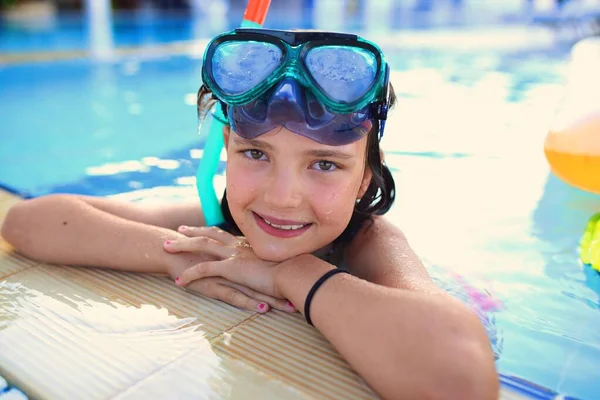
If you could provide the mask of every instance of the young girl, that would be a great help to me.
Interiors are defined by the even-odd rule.
[[[53,195],[21,202],[8,211],[1,235],[24,255],[50,263],[102,267],[130,271],[169,274],[178,285],[243,308],[265,313],[272,307],[285,311],[303,313],[308,323],[317,327],[364,380],[384,399],[492,399],[498,397],[498,382],[492,350],[482,324],[470,310],[435,286],[400,230],[383,217],[394,201],[394,180],[383,162],[379,145],[388,108],[395,101],[389,80],[389,69],[378,47],[354,35],[306,31],[280,31],[240,29],[217,37],[208,45],[203,64],[204,84],[198,95],[199,112],[204,115],[217,99],[229,123],[223,133],[227,151],[226,192],[221,205],[227,222],[220,227],[206,227],[199,204],[169,204],[157,207],[100,198],[65,195]]]

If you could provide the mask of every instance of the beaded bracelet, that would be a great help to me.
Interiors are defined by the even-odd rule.
[[[305,301],[304,306],[304,315],[306,320],[309,325],[313,326],[310,316],[310,306],[314,295],[320,286],[328,279],[332,276],[339,273],[350,273],[343,269],[337,269],[333,269],[327,272],[317,280],[310,290]]]

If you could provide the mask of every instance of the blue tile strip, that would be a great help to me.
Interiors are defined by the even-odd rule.
[[[500,379],[501,385],[512,390],[535,400],[584,400],[568,396],[562,396],[556,392],[521,378],[509,375],[500,374]]]
[[[1,189],[10,193],[12,193],[25,199],[28,199],[32,197],[30,194],[25,191],[20,191],[16,189],[6,185],[0,183],[0,189]]]
[[[0,375],[0,400],[27,400],[28,398],[23,392],[13,387],[9,386],[6,380]]]

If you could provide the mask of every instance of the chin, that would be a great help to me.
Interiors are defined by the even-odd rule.
[[[287,251],[283,251],[279,249],[270,249],[265,246],[261,246],[257,248],[253,247],[255,254],[261,259],[266,261],[275,262],[279,263],[291,259],[301,254],[293,252]]]

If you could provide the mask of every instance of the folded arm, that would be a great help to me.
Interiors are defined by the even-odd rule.
[[[22,254],[37,260],[57,264],[99,267],[134,272],[167,274],[174,278],[182,274],[184,270],[200,262],[214,260],[212,256],[199,251],[187,251],[173,254],[164,250],[166,240],[187,239],[174,229],[182,225],[201,226],[205,223],[199,203],[150,205],[103,198],[68,195],[51,195],[21,202],[10,209],[2,227],[2,237]],[[221,300],[237,307],[265,313],[270,308],[263,303],[285,311],[292,312],[285,299],[277,299],[221,278],[211,278],[189,284],[189,289],[207,296]]]
[[[399,230],[378,217],[370,231],[362,232],[349,247],[352,261],[347,268],[359,277],[343,274],[334,275],[317,290],[310,307],[311,317],[314,324],[367,383],[383,398],[400,399],[496,399],[499,394],[499,385],[494,363],[494,355],[484,328],[477,317],[460,302],[444,292],[435,285]],[[311,286],[333,266],[308,254],[282,263],[277,279],[281,294],[292,301],[300,311],[304,311],[304,302]]]
[[[2,227],[2,236],[19,251],[30,258],[52,263],[61,264],[104,267],[135,272],[168,273],[166,258],[171,256],[164,252],[162,244],[166,240],[184,237],[174,230],[179,224],[203,224],[202,212],[198,204],[178,204],[164,205],[159,207],[101,198],[66,195],[51,195],[21,202],[10,209]]]

